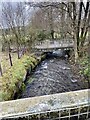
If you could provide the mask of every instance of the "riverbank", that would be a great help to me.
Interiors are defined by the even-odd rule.
[[[87,56],[84,56],[79,58],[77,63],[74,63],[73,60],[69,60],[70,66],[71,64],[72,71],[74,74],[74,75],[78,77],[80,81],[82,81],[86,88],[88,89],[89,87],[90,82],[89,84],[90,75],[90,71],[89,60]]]
[[[28,73],[29,70],[29,74],[45,57],[45,55],[44,55],[37,57],[34,55],[28,56],[30,55],[24,55],[22,58],[17,60],[12,67],[9,68],[7,72],[4,73],[2,77],[0,77],[0,84],[1,82],[0,87],[0,101],[3,101],[10,100],[14,99],[15,94],[19,92],[20,91],[24,91],[22,90],[26,87],[25,86],[24,82]]]
[[[83,76],[80,75],[78,66],[74,64],[72,64],[67,60],[63,58],[63,59],[60,57],[51,57],[51,59],[49,55],[49,59],[45,54],[43,55],[34,55],[28,56],[30,55],[24,55],[21,59],[17,60],[13,66],[4,74],[3,73],[3,77],[0,78],[1,83],[0,86],[1,87],[0,92],[0,101],[6,100],[10,100],[20,98],[24,98],[38,96],[53,94],[57,93],[73,91],[84,89],[88,88],[87,87],[86,84],[83,79],[84,79]],[[42,62],[40,61],[45,60]],[[48,59],[45,59],[46,58]]]
[[[7,70],[8,72],[8,68],[9,69],[11,65],[10,66],[10,61],[8,52],[0,52],[0,55],[1,67],[3,75]],[[17,61],[18,57],[17,58],[17,53],[11,53],[12,63],[13,64]]]
[[[75,63],[74,57],[74,53],[72,53],[70,57],[69,62],[70,63],[72,68],[72,72],[77,76],[78,76],[81,81],[85,84],[86,88],[90,88],[90,56],[89,51],[90,51],[89,47],[90,49],[89,45],[86,45],[82,47],[84,48],[80,50],[79,57],[77,63]]]

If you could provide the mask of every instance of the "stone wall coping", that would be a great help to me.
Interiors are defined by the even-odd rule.
[[[70,108],[77,106],[80,106],[88,104],[90,104],[90,89],[83,89],[85,90],[72,91],[70,92],[60,93],[48,95],[40,96],[33,97],[20,99],[7,101],[1,102],[0,103],[0,118],[7,117],[5,116],[10,116],[20,114],[28,113],[32,112],[27,110],[30,108],[34,108],[36,106],[40,105],[41,103],[45,103],[56,102],[54,101],[58,102],[58,109],[67,108],[71,107]],[[52,105],[52,109],[54,109],[53,107]]]

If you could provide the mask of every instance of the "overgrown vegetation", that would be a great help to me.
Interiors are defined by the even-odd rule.
[[[1,61],[1,65],[2,71],[3,73],[9,69],[10,67],[10,63],[9,56],[7,52],[0,52]],[[17,53],[11,53],[12,61],[13,65],[17,60],[18,58],[17,57]]]
[[[21,55],[25,54],[26,52],[27,51],[32,52],[32,46],[43,40],[48,39],[55,39],[55,35],[56,33],[56,38],[60,37],[60,39],[69,38],[73,38],[74,46],[74,56],[73,56],[75,64],[79,63],[81,66],[82,70],[80,71],[85,77],[88,81],[89,83],[90,79],[90,67],[88,59],[89,59],[87,55],[84,55],[84,54],[81,49],[85,48],[85,44],[90,44],[90,42],[87,38],[90,34],[89,29],[90,9],[90,2],[87,0],[85,5],[84,1],[78,2],[63,2],[57,3],[53,2],[49,3],[48,2],[34,3],[26,3],[22,2],[12,3],[10,2],[6,3],[2,3],[2,13],[1,17],[2,17],[0,25],[0,31],[1,35],[0,38],[2,46],[2,52],[7,51],[8,52],[8,56],[13,53],[10,52],[15,50],[18,56],[18,60],[14,63],[12,67],[8,68],[7,67],[8,71],[4,73],[2,77],[0,77],[0,86],[1,92],[0,90],[0,95],[3,100],[6,100],[13,99],[15,93],[18,92],[19,88],[24,87],[23,78],[26,73],[26,72],[29,68],[30,70],[34,68],[38,63],[39,62],[36,58],[25,55],[20,59]],[[28,10],[27,9],[27,5],[29,9],[36,8],[32,15],[30,15],[30,11]],[[6,67],[9,62],[7,63],[2,60],[0,64],[4,66],[6,70]],[[15,8],[12,8],[14,4]],[[38,5],[38,9],[37,11],[37,7]],[[8,57],[5,59],[9,59]]]
[[[80,73],[84,75],[85,81],[89,82],[88,83],[88,87],[90,87],[89,83],[90,85],[90,67],[89,58],[90,57],[86,56],[84,57],[80,60],[80,64],[82,69],[81,68]]]
[[[9,69],[8,70],[7,72],[3,74],[3,75],[0,79],[1,83],[0,81],[1,84],[0,85],[1,86],[0,89],[1,87],[0,94],[1,99],[0,97],[1,102],[3,100],[9,100],[14,98],[15,93],[19,91],[19,89],[22,89],[23,91],[24,86],[25,88],[24,82],[23,80],[26,74],[28,69],[30,70],[30,68],[32,69],[38,64],[38,60],[33,56],[24,55],[22,58],[17,60],[13,66]]]
[[[81,48],[81,53],[82,53],[80,58],[79,56],[79,62],[78,60],[80,67],[80,74],[82,74],[84,78],[84,82],[88,83],[87,84],[87,88],[90,88],[90,55],[89,54],[90,50],[90,46],[89,45],[85,45],[85,47],[84,45],[82,50]]]

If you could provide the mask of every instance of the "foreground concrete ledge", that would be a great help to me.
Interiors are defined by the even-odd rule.
[[[32,112],[31,110],[34,108],[39,106],[40,108],[40,106],[38,105],[43,104],[41,105],[48,104],[49,107],[51,107],[47,110],[53,110],[57,109],[70,108],[77,106],[90,105],[90,89],[86,89],[82,90],[68,92],[49,95],[40,96],[36,97],[32,97],[23,99],[12,100],[10,101],[0,102],[0,118],[11,116],[19,114],[29,113],[33,113]],[[36,110],[38,111],[34,111],[37,112],[42,112],[40,111]],[[43,112],[43,109],[42,110]],[[45,112],[45,109],[44,110]]]

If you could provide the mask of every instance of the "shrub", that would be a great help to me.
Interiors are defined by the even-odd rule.
[[[39,41],[45,40],[46,39],[46,35],[44,31],[38,31],[37,37]]]
[[[90,78],[90,65],[88,57],[83,58],[83,61],[81,61],[82,69],[80,72],[83,74],[84,74],[85,77]]]

